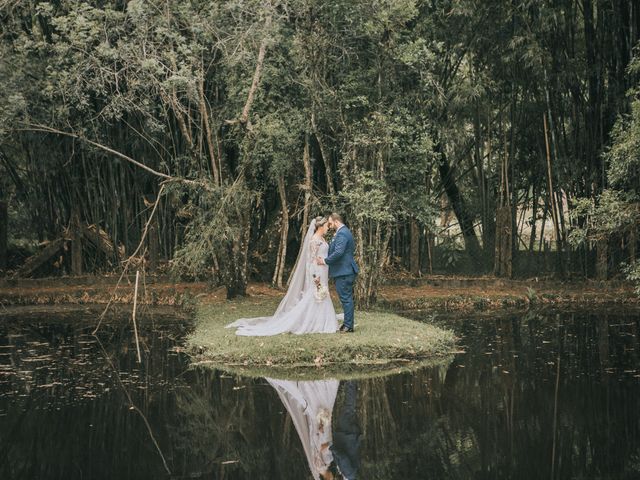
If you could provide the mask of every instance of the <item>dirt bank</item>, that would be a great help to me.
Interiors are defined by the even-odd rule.
[[[452,277],[434,276],[423,279],[410,279],[399,283],[380,286],[378,301],[380,307],[396,310],[425,309],[475,311],[503,309],[526,309],[532,306],[602,306],[615,305],[626,308],[640,308],[640,299],[635,294],[631,285],[619,282],[568,282],[525,280],[504,280],[491,277]],[[117,277],[112,276],[96,277],[69,277],[45,279],[0,280],[0,305],[77,304],[95,304],[106,303],[115,294],[115,303],[126,304],[133,302],[134,277],[126,278],[116,290]],[[153,305],[183,305],[191,303],[209,304],[224,303],[226,299],[224,288],[213,288],[205,282],[186,282],[176,283],[167,278],[145,278],[140,287],[140,302]],[[249,296],[259,298],[275,298],[283,296],[283,292],[265,284],[253,283],[248,288]]]

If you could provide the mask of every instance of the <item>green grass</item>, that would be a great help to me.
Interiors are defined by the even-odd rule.
[[[455,346],[455,338],[452,332],[430,325],[410,320],[388,312],[356,312],[356,332],[352,334],[315,334],[301,335],[285,334],[267,337],[241,337],[235,335],[235,330],[223,328],[236,319],[270,315],[276,308],[276,302],[271,299],[244,299],[221,304],[199,305],[196,310],[196,328],[187,341],[196,365],[207,365],[235,373],[252,376],[272,376],[292,378],[317,378],[330,377],[343,379],[386,374],[449,361]]]

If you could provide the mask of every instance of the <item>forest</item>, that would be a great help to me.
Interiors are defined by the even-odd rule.
[[[360,306],[374,302],[379,284],[389,277],[452,273],[512,277],[535,276],[640,279],[637,257],[640,169],[640,2],[631,0],[167,0],[1,0],[0,13],[0,272],[18,277],[116,273],[132,266],[184,280],[204,280],[226,286],[228,298],[244,295],[250,279],[284,287],[311,217],[335,211],[342,213],[355,236],[360,274],[355,292]]]

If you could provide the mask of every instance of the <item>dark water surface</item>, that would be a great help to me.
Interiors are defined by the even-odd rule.
[[[97,338],[90,335],[97,318],[91,311],[38,311],[30,313],[0,310],[0,479],[204,478],[227,479],[305,479],[338,463],[344,472],[357,470],[357,479],[565,479],[640,479],[640,406],[639,315],[607,313],[533,313],[491,318],[435,320],[457,331],[464,350],[448,365],[390,377],[347,382],[324,381],[303,383],[238,378],[204,368],[191,368],[180,346],[192,325],[188,319],[165,312],[146,315],[139,330],[143,346],[143,366],[137,365],[135,344],[126,313],[102,326]]]

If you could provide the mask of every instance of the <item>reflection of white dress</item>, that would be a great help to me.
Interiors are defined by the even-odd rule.
[[[326,258],[328,251],[328,244],[323,240],[318,240],[313,237],[309,240],[308,250],[302,257],[306,263],[304,279],[299,292],[295,292],[295,298],[289,298],[287,303],[288,293],[275,314],[270,317],[260,317],[248,319],[239,319],[226,327],[237,328],[236,334],[246,336],[262,336],[275,335],[283,333],[303,334],[310,333],[335,333],[338,328],[338,320],[330,297],[327,293],[326,298],[319,300],[316,296],[317,288],[313,278],[319,278],[322,285],[328,290],[328,267],[324,265],[317,265],[315,261],[316,257]]]
[[[315,479],[320,479],[320,474],[326,472],[333,459],[330,447],[332,443],[332,434],[331,417],[339,384],[339,380],[301,381],[290,381],[265,378],[277,392],[286,409],[289,413],[302,443],[311,471]]]

